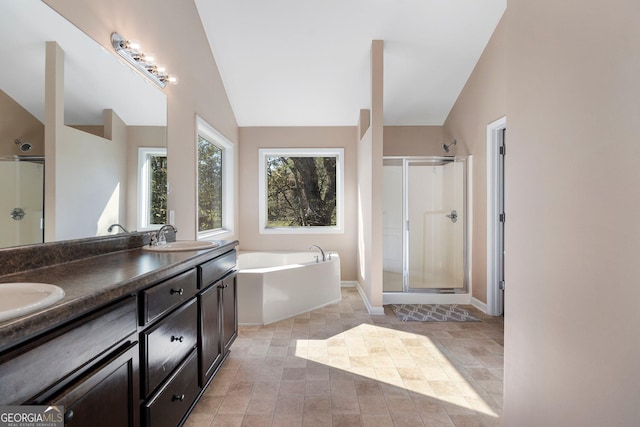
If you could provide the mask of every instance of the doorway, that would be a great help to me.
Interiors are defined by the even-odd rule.
[[[398,158],[394,157],[383,159],[383,292],[388,293],[467,293],[467,218],[466,201],[467,159],[456,157],[417,157]]]
[[[505,208],[505,170],[506,148],[506,116],[487,125],[487,314],[495,316],[504,315],[504,295],[506,286],[505,275],[505,249],[504,244],[506,215]]]

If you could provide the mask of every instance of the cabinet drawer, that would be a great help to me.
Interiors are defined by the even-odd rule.
[[[144,351],[143,357],[145,369],[145,386],[144,395],[147,396],[157,388],[164,380],[180,363],[197,344],[197,309],[196,298],[192,300],[149,329],[142,333],[142,339]]]
[[[199,392],[198,379],[198,365],[195,349],[188,358],[172,376],[169,380],[145,406],[146,425],[156,427],[174,427],[178,425],[194,401]]]
[[[199,266],[198,267],[200,279],[199,282],[199,286],[201,289],[206,287],[222,278],[225,273],[234,269],[236,265],[236,251],[234,250],[205,263]]]
[[[119,353],[108,358],[88,373],[69,386],[55,397],[47,401],[47,405],[59,405],[65,407],[64,422],[66,427],[78,426],[107,427],[119,426],[124,427],[138,427],[139,423],[138,346],[136,342]]]
[[[136,331],[137,326],[136,315],[136,299],[132,296],[112,306],[99,311],[59,329],[36,341],[21,347],[4,355],[0,359],[0,405],[21,404],[53,386],[61,380],[114,347]]]
[[[142,325],[149,323],[168,311],[186,301],[195,295],[197,291],[197,274],[195,269],[188,271],[154,286],[142,292]]]

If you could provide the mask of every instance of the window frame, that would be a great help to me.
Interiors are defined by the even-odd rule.
[[[299,235],[308,234],[344,234],[344,148],[265,148],[258,150],[259,161],[259,166],[258,170],[259,178],[258,196],[259,200],[259,230],[260,234],[295,234]],[[267,157],[336,157],[336,226],[313,226],[267,227],[267,196],[268,192],[267,185]]]
[[[233,235],[234,231],[235,194],[234,187],[235,163],[235,145],[221,133],[199,116],[196,116],[195,159],[195,170],[196,174],[195,187],[195,215],[197,240],[207,240],[224,238]],[[198,136],[202,137],[222,150],[222,227],[217,229],[199,231],[199,175]]]
[[[138,168],[137,211],[137,215],[136,222],[138,231],[157,230],[164,224],[149,224],[150,199],[151,200],[149,192],[150,188],[150,184],[149,163],[150,157],[167,157],[167,149],[164,147],[138,147]]]

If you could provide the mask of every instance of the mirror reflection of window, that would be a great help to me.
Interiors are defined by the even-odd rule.
[[[167,159],[166,148],[145,148],[139,148],[138,160],[139,162],[138,227],[139,230],[146,230],[158,228],[167,222]]]

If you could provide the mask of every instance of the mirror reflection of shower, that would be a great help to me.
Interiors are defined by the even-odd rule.
[[[450,149],[450,147],[455,145],[457,144],[457,140],[455,140],[448,145],[444,143],[442,145],[442,149],[447,153],[449,153]]]
[[[0,189],[0,248],[4,248],[44,242],[44,157],[24,154],[20,155],[0,156],[0,181],[3,185]]]
[[[30,143],[21,141],[20,139],[15,139],[14,142],[17,146],[18,145],[21,152],[27,152],[31,150],[32,146]]]

